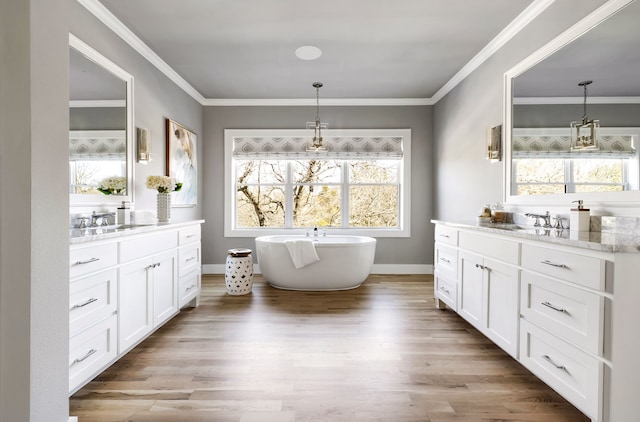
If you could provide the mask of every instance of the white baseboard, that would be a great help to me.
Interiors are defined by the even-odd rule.
[[[78,418],[74,416],[70,416],[68,420],[68,422],[78,422]]]
[[[433,264],[428,264],[424,265],[418,264],[374,264],[372,269],[371,274],[433,274]],[[202,274],[225,274],[225,264],[206,264],[202,266]],[[254,274],[261,274],[261,272],[258,264],[254,264]]]

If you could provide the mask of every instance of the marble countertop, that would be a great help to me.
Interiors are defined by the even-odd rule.
[[[135,225],[100,226],[80,229],[80,228],[70,229],[70,244],[77,244],[107,239],[111,239],[130,235],[167,229],[171,229],[196,224],[204,223],[204,220],[190,220],[186,221],[172,222],[171,223]]]
[[[533,240],[575,247],[597,251],[617,253],[636,253],[640,251],[640,235],[609,232],[583,232],[567,230],[545,229],[540,227],[513,225],[515,224],[480,224],[470,221],[455,222],[438,220],[431,220],[431,222],[448,226],[493,233],[516,238]]]

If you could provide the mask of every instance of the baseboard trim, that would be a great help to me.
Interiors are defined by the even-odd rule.
[[[68,420],[68,422],[78,422],[78,417],[72,416],[70,416]]]
[[[424,265],[420,264],[374,264],[372,269],[371,274],[433,274],[433,265],[429,264]],[[225,274],[225,264],[206,264],[202,266],[202,274]],[[254,264],[254,274],[261,274],[261,272],[258,264]]]

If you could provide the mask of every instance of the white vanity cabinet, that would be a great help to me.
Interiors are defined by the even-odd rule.
[[[137,231],[112,232],[109,236],[96,236],[88,241],[82,237],[70,247],[70,372],[69,390],[72,394],[176,314],[186,305],[197,306],[201,287],[200,222],[147,227]]]
[[[637,393],[640,388],[640,365],[636,355],[640,344],[638,333],[640,285],[637,280],[640,269],[639,243],[615,243],[630,242],[630,237],[597,233],[588,241],[572,241],[568,232],[555,238],[536,230],[511,233],[506,230],[488,229],[470,225],[436,222],[434,286],[437,306],[447,302],[437,291],[442,273],[456,282],[457,304],[451,308],[594,421],[613,422],[636,419]],[[440,255],[448,260],[457,255],[457,272],[453,273],[448,262],[439,262]],[[444,243],[438,233],[450,234],[456,232],[456,243]]]
[[[588,254],[578,249],[559,246],[547,246],[525,243],[522,249],[522,261],[523,273],[521,290],[520,361],[526,367],[594,420],[602,421],[605,402],[604,381],[605,364],[611,356],[605,356],[604,331],[611,321],[605,315],[605,294],[607,261],[602,257]]]
[[[512,356],[517,357],[518,349],[518,318],[519,270],[517,266],[518,262],[519,245],[515,242],[495,237],[490,238],[470,232],[460,231],[459,238],[459,288],[458,313],[475,327]]]

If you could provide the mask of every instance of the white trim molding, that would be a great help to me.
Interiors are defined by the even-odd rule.
[[[400,275],[423,274],[433,274],[433,264],[374,264],[370,273],[371,275],[380,274],[396,274]],[[225,274],[225,264],[204,264],[202,267],[202,275],[216,275]],[[254,274],[261,274],[259,264],[254,264]]]
[[[583,104],[584,99],[581,95],[580,97],[513,97],[513,105],[552,105],[556,104],[560,105],[573,104]],[[589,104],[640,104],[640,97],[634,96],[630,96],[628,97],[589,97]]]

